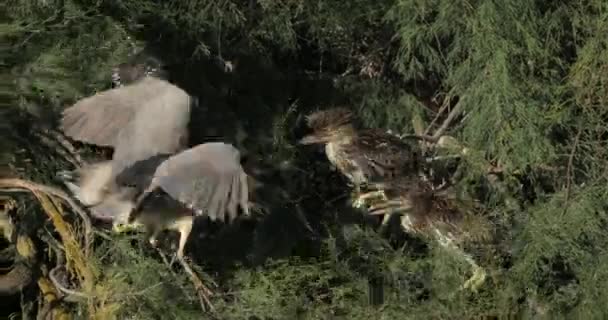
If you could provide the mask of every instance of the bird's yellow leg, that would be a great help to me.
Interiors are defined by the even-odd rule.
[[[176,253],[171,261],[170,266],[174,263],[176,259],[182,260],[184,257],[184,251],[187,241],[192,229],[193,223],[192,217],[188,217],[180,221],[177,222],[179,225],[178,229],[180,236],[178,248]]]
[[[184,249],[192,229],[192,223],[184,223],[180,228],[179,230],[180,234],[179,246],[178,247],[177,254],[177,258],[182,259],[184,256]]]
[[[118,233],[124,233],[130,231],[139,230],[141,226],[139,223],[134,223],[130,224],[126,223],[114,223],[112,227],[113,232]]]
[[[461,249],[454,241],[453,236],[449,233],[445,234],[438,229],[435,229],[435,234],[441,246],[451,251],[466,261],[472,266],[473,274],[461,287],[460,289],[469,289],[475,293],[479,288],[485,281],[487,275],[485,269],[478,265],[475,261],[472,256]]]
[[[457,251],[471,266],[473,274],[462,286],[461,289],[469,289],[476,293],[479,288],[485,281],[487,275],[485,269],[477,264],[471,255],[467,254],[463,250],[459,249]]]

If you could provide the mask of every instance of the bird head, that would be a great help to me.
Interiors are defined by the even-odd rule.
[[[303,137],[299,142],[299,144],[321,144],[340,139],[351,137],[355,132],[353,124],[353,115],[351,111],[343,107],[339,107],[318,111],[312,113],[306,117],[307,126],[312,129],[313,132]]]
[[[164,65],[160,59],[153,55],[145,51],[142,51],[130,58],[128,62],[122,63],[112,69],[112,79],[115,84],[125,85],[137,81],[145,77],[150,76],[164,79],[168,76]]]

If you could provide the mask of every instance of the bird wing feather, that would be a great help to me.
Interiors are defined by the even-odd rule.
[[[144,109],[159,96],[164,94],[168,90],[182,90],[160,79],[147,77],[133,84],[100,92],[94,95],[80,100],[63,111],[60,126],[61,130],[68,136],[76,140],[101,146],[112,147],[116,146],[118,135],[129,123],[138,111]]]
[[[172,154],[181,150],[187,146],[188,132],[188,125],[190,118],[191,97],[183,90],[163,80],[162,84],[155,85],[158,91],[154,95],[154,99],[145,102],[145,108],[134,114],[128,125],[118,132],[115,148],[112,160],[114,174],[121,174],[124,182],[137,179],[137,170],[130,170],[136,162],[165,154]]]
[[[478,206],[476,202],[434,192],[428,182],[412,177],[403,177],[391,181],[375,184],[378,189],[383,189],[389,200],[397,198],[410,204],[411,208],[407,213],[411,218],[413,229],[428,235],[430,231],[429,227],[449,233],[459,241],[467,239],[483,240],[489,238],[491,231],[491,226],[485,217],[481,214],[482,208]]]
[[[236,208],[239,204],[248,215],[248,191],[246,175],[240,164],[240,153],[231,145],[217,142],[202,144],[181,152],[168,159],[159,166],[154,177],[153,184],[158,186],[171,196],[185,205],[194,209],[196,215],[208,215],[211,220],[225,221],[227,209],[230,218],[236,216]]]
[[[376,129],[369,129],[360,132],[354,142],[346,151],[352,160],[363,172],[370,181],[381,181],[385,179],[392,179],[405,172],[415,170],[417,166],[417,154],[415,149],[407,143],[397,138]]]

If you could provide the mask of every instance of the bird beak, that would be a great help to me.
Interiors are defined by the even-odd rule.
[[[300,140],[299,141],[298,143],[304,145],[310,144],[321,143],[323,142],[323,139],[320,137],[312,134],[304,137]]]

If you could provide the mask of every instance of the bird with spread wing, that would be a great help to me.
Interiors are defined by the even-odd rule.
[[[192,99],[188,93],[162,78],[162,68],[148,61],[123,64],[114,71],[113,80],[119,86],[83,99],[64,110],[60,126],[63,132],[72,139],[99,146],[112,147],[114,151],[111,160],[91,164],[77,170],[79,178],[78,184],[65,180],[67,186],[82,203],[90,208],[92,216],[113,222],[116,231],[121,224],[143,224],[151,235],[150,242],[155,245],[157,234],[165,228],[180,231],[180,239],[176,257],[181,259],[195,216],[208,216],[211,220],[232,221],[237,215],[239,206],[245,215],[249,215],[247,175],[240,164],[240,152],[232,145],[219,142],[200,144],[188,149],[188,129]],[[71,175],[64,173],[64,177],[69,179]]]

